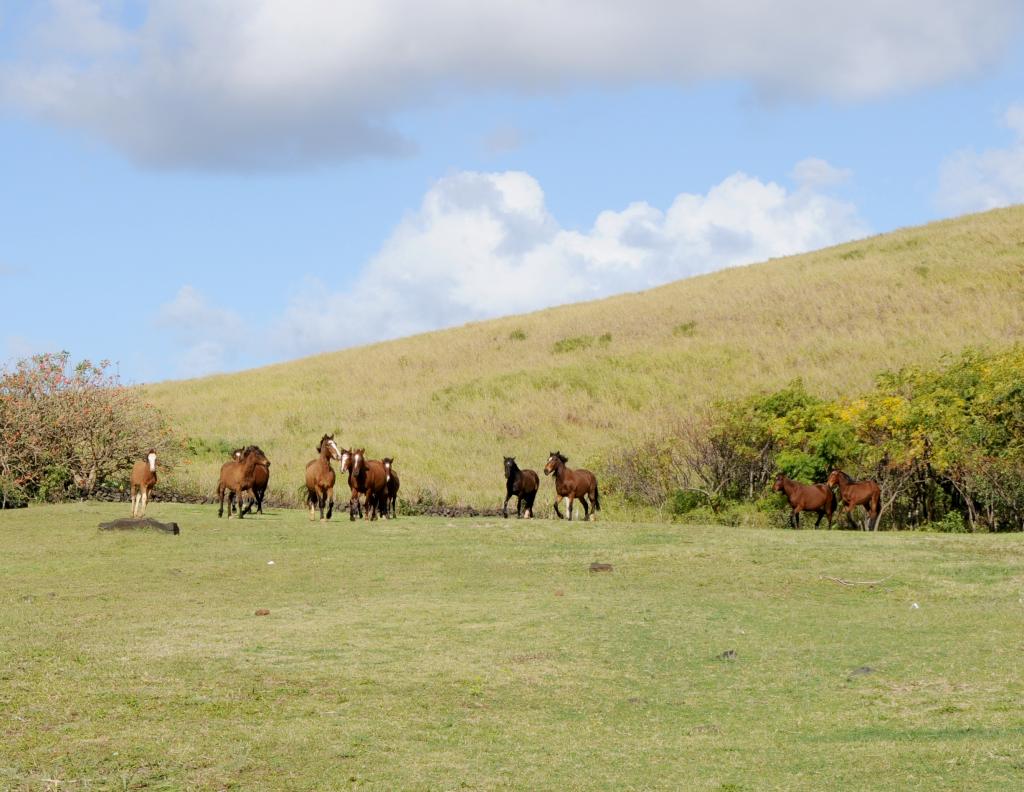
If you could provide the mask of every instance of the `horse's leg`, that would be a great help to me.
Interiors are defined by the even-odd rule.
[[[355,521],[356,517],[355,515],[356,509],[355,505],[358,501],[358,494],[353,489],[350,493],[349,510],[350,517],[350,521]]]
[[[311,521],[315,520],[315,515],[316,503],[317,503],[315,490],[307,490],[307,501],[310,510],[309,519]]]
[[[326,519],[329,520],[331,519],[333,513],[334,503],[334,497],[333,486],[328,488],[327,492],[328,506]]]
[[[794,509],[793,514],[795,521],[795,529],[799,530],[800,526],[800,513],[802,509],[799,506]]]
[[[508,510],[507,508],[508,502],[513,495],[510,491],[506,496],[503,506],[503,517],[508,520]]]
[[[575,501],[575,496],[571,493],[566,497],[567,504],[567,508],[568,520],[572,521],[573,517],[573,513]]]
[[[585,495],[581,495],[579,498],[580,503],[582,503],[584,510],[584,520],[589,522],[590,516],[590,506],[587,499]]]
[[[817,530],[824,515],[824,511],[820,509],[817,513],[817,519],[813,528],[815,530]]]
[[[141,506],[140,510],[139,517],[144,517],[146,509],[147,501],[147,489],[144,484],[140,489],[141,491]]]
[[[556,493],[556,497],[553,506],[556,515],[559,519],[563,519],[563,515],[561,513],[559,509],[559,503],[561,500],[561,496]]]

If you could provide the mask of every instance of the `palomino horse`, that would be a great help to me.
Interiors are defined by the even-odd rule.
[[[355,521],[357,511],[360,516],[372,521],[376,519],[379,507],[386,502],[387,492],[387,472],[381,460],[365,460],[365,448],[353,449],[349,467],[349,484],[351,492],[349,508],[350,520]],[[365,515],[359,500],[360,496],[365,496]]]
[[[386,473],[386,499],[384,505],[384,512],[386,517],[391,518],[397,518],[397,496],[400,486],[400,480],[398,474],[393,468],[394,458],[382,458],[382,464],[384,465]]]
[[[342,454],[331,435],[324,434],[317,448],[319,456],[307,464],[305,470],[305,482],[307,489],[307,501],[310,508],[310,521],[314,520],[316,509],[319,508],[321,521],[329,520],[333,514],[334,498],[335,473],[330,463],[332,459],[343,462]],[[323,512],[327,506],[326,517]]]
[[[136,461],[132,469],[130,480],[130,491],[132,503],[132,518],[143,518],[149,497],[157,481],[156,468],[157,456],[155,450],[151,448],[147,453],[145,459]]]
[[[255,476],[254,471],[259,465],[270,465],[259,446],[251,445],[243,449],[240,458],[234,459],[222,466],[220,479],[218,483],[217,493],[220,504],[218,514],[218,518],[223,516],[225,495],[228,494],[228,519],[233,517],[233,502],[237,506],[239,519],[243,518],[245,513],[243,509],[243,493],[248,490],[252,490]]]
[[[539,477],[534,470],[526,469],[520,469],[517,465],[514,457],[504,457],[504,467],[506,479],[506,496],[503,506],[503,517],[508,518],[508,502],[513,495],[517,496],[517,516],[522,519],[525,510],[525,517],[533,518],[533,506],[539,487]]]
[[[823,484],[806,485],[794,481],[779,473],[776,478],[772,489],[776,492],[784,492],[792,509],[790,517],[790,523],[793,528],[798,529],[800,511],[815,512],[818,516],[814,528],[818,527],[823,516],[827,516],[829,529],[831,529],[833,513],[835,508],[835,496],[831,489]]]
[[[852,522],[851,511],[858,505],[863,506],[868,516],[867,530],[876,530],[880,509],[880,489],[877,483],[871,480],[855,481],[842,471],[834,468],[830,473],[826,483],[830,487],[838,486],[840,496],[845,506],[844,513]]]
[[[584,469],[571,470],[566,465],[568,459],[558,451],[551,453],[544,469],[545,475],[554,474],[555,480],[556,498],[554,502],[554,509],[557,516],[562,519],[562,515],[558,507],[559,501],[563,496],[567,502],[567,519],[572,520],[574,500],[578,497],[584,507],[584,519],[595,519],[596,512],[600,510],[598,487],[596,478],[591,472]],[[592,502],[594,515],[590,513],[590,505],[587,500],[588,496]]]

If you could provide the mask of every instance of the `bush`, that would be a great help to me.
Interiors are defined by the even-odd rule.
[[[94,364],[86,359],[71,368],[69,352],[38,355],[19,361],[14,370],[0,374],[0,478],[30,498],[61,499],[75,492],[88,496],[106,482],[122,474],[151,447],[157,448],[164,468],[177,456],[178,446],[160,415],[133,390],[120,385],[117,375],[111,374],[109,360]]]

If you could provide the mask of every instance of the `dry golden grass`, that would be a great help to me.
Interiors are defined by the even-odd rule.
[[[541,468],[550,450],[558,449],[570,456],[570,466],[596,466],[628,440],[653,432],[663,419],[709,400],[773,388],[800,376],[811,390],[827,397],[868,387],[879,370],[929,362],[968,346],[990,347],[1024,339],[1024,207],[1015,207],[890,233],[812,253],[692,278],[648,291],[536,312],[313,357],[241,373],[145,386],[145,391],[183,433],[215,448],[192,458],[169,478],[174,483],[213,492],[224,448],[258,442],[273,461],[271,489],[293,498],[322,432],[338,430],[342,445],[365,446],[370,456],[395,456],[406,496],[429,488],[451,500],[481,506],[499,505],[503,496],[502,455],[515,455],[522,467]],[[541,510],[549,506],[551,485],[542,481]],[[623,516],[610,494],[611,515]]]

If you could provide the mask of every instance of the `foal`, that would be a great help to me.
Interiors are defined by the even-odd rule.
[[[844,513],[852,522],[851,511],[858,505],[863,505],[868,516],[867,530],[876,530],[880,509],[880,489],[877,483],[871,480],[855,481],[842,471],[834,468],[830,473],[826,483],[830,487],[838,486],[839,492],[845,506]]]
[[[827,516],[829,530],[832,526],[832,519],[835,506],[835,497],[830,487],[822,484],[805,485],[794,481],[779,472],[772,488],[776,492],[784,491],[792,509],[790,517],[790,524],[794,529],[799,529],[799,516],[801,511],[808,511],[818,515],[814,528],[818,527],[823,516]]]
[[[508,518],[508,503],[513,495],[517,496],[517,516],[520,518],[524,517],[524,504],[525,506],[525,518],[533,518],[533,506],[539,487],[539,477],[534,470],[527,469],[521,470],[517,465],[514,457],[504,457],[504,467],[506,479],[506,496],[503,506],[503,517]]]
[[[149,497],[157,481],[156,468],[157,456],[155,450],[151,448],[147,453],[145,459],[136,461],[132,469],[130,480],[130,491],[132,503],[132,518],[143,518]]]
[[[600,508],[597,479],[590,471],[583,469],[571,470],[566,465],[568,459],[558,451],[551,453],[544,469],[545,475],[554,474],[555,480],[556,498],[554,502],[554,511],[558,517],[563,518],[558,506],[560,498],[565,497],[567,502],[567,520],[572,520],[574,500],[578,497],[584,507],[584,519],[594,520]],[[594,514],[590,513],[587,497],[592,501]]]

